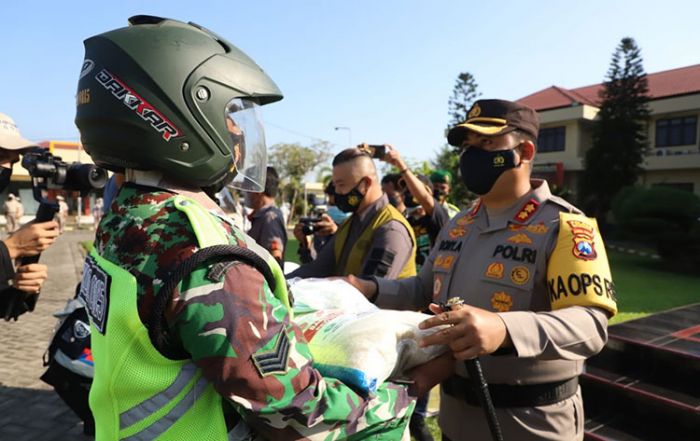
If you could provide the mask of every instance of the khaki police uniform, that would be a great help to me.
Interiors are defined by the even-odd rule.
[[[562,199],[552,195],[545,180],[532,180],[532,190],[506,210],[491,214],[478,202],[452,219],[441,232],[428,260],[417,277],[394,281],[377,278],[378,290],[376,302],[381,308],[419,309],[431,302],[443,302],[452,297],[461,297],[467,304],[498,313],[506,326],[514,348],[480,357],[486,379],[493,389],[499,389],[502,405],[497,404],[497,414],[506,440],[574,440],[583,438],[583,406],[576,378],[582,372],[585,360],[600,351],[606,342],[608,316],[616,312],[614,290],[604,247],[595,220],[586,217],[577,209]],[[473,401],[469,402],[466,388],[471,385],[462,361],[456,364],[456,375],[442,385],[439,422],[444,434],[452,440],[491,440],[483,410]],[[529,405],[508,400],[532,389],[540,390],[546,396],[566,397],[551,404]],[[527,402],[534,399],[525,393]]]

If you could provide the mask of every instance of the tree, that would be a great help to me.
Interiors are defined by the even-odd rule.
[[[643,67],[639,48],[632,38],[626,37],[621,40],[613,55],[604,86],[600,93],[601,105],[594,131],[592,147],[585,154],[585,167],[581,181],[581,197],[580,202],[588,213],[595,215],[600,223],[605,224],[605,217],[611,207],[612,198],[623,188],[634,184],[643,171],[641,166],[646,148],[646,124],[649,114],[647,103],[649,99],[647,79]]]
[[[481,94],[477,90],[478,86],[473,76],[467,72],[463,72],[459,74],[451,96],[448,101],[448,111],[450,118],[448,125],[448,129],[466,120],[467,114],[473,103]]]
[[[303,146],[297,143],[289,144],[282,143],[273,145],[270,149],[270,154],[269,161],[276,169],[282,181],[287,181],[284,190],[287,194],[291,193],[291,198],[284,200],[290,200],[293,211],[296,206],[298,196],[303,190],[303,186],[304,177],[318,166],[329,160],[331,155],[329,144],[323,141],[309,146]]]

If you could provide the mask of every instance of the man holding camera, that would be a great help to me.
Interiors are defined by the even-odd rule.
[[[38,255],[52,244],[59,235],[58,226],[55,221],[40,223],[32,222],[24,225],[0,242],[0,305],[4,305],[8,292],[8,288],[12,287],[28,293],[38,294],[47,277],[47,265],[36,263],[16,267],[19,258]],[[0,113],[0,192],[4,191],[10,183],[13,164],[18,161],[22,151],[37,145],[23,138],[14,122],[8,115]]]
[[[245,192],[246,205],[253,210],[249,217],[251,225],[248,235],[269,252],[283,268],[284,262],[284,254],[287,242],[287,233],[283,215],[281,211],[275,204],[275,198],[278,192],[279,182],[279,176],[274,167],[268,166],[264,192]]]
[[[409,277],[415,274],[415,239],[412,229],[404,217],[389,202],[382,190],[372,158],[366,151],[359,148],[349,148],[338,154],[333,161],[333,183],[335,187],[335,205],[345,212],[353,213],[341,225],[333,238],[323,248],[315,261],[303,265],[287,277],[321,277],[349,275],[386,277],[392,279]]]
[[[329,182],[323,191],[326,196],[328,209],[317,217],[312,217],[302,218],[295,226],[293,233],[299,244],[297,251],[300,261],[303,264],[313,261],[321,250],[330,240],[336,232],[338,227],[347,216],[347,214],[339,210],[335,205],[335,189],[332,182]],[[310,234],[313,238],[311,244],[308,238]],[[310,246],[313,245],[313,253]]]
[[[466,187],[481,197],[471,208],[458,214],[442,231],[428,260],[417,277],[396,281],[375,278],[373,282],[350,277],[349,281],[381,307],[412,309],[428,306],[437,315],[421,323],[422,330],[443,324],[451,326],[424,339],[421,345],[448,344],[456,360],[480,359],[504,439],[521,440],[583,440],[583,405],[578,380],[586,359],[600,351],[606,342],[608,320],[617,310],[614,288],[604,246],[595,221],[567,202],[551,194],[546,181],[531,178],[539,125],[536,112],[527,106],[505,100],[479,100],[470,109],[467,120],[448,131],[448,142],[461,149],[460,171]],[[487,440],[492,438],[483,411],[479,406],[479,389],[468,375],[464,363],[458,362],[455,374],[442,384],[439,423],[446,440]],[[463,300],[465,304],[445,312],[435,302],[451,304],[455,297]]]

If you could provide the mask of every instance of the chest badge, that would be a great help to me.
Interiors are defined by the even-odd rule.
[[[507,241],[512,243],[519,244],[532,244],[533,242],[531,238],[530,237],[523,233],[518,233],[508,238]]]
[[[512,297],[504,291],[499,291],[494,293],[491,299],[491,305],[494,310],[501,312],[506,312],[511,309],[513,304]]]
[[[454,263],[455,259],[455,255],[448,255],[440,254],[436,256],[434,263],[434,268],[437,268],[447,270],[451,268]]]
[[[497,279],[502,279],[504,274],[504,265],[501,263],[495,262],[490,264],[487,268],[485,275],[490,278]]]
[[[450,237],[450,238],[455,239],[461,237],[462,237],[466,234],[467,230],[463,227],[458,227],[451,229],[448,233]]]
[[[519,285],[524,285],[529,281],[530,277],[530,273],[527,267],[523,266],[516,266],[511,270],[510,275],[511,281]]]

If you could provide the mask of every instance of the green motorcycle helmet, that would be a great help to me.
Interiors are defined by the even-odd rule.
[[[97,165],[116,171],[128,169],[157,171],[178,182],[201,188],[216,189],[232,181],[232,186],[249,191],[263,191],[267,161],[264,133],[258,107],[279,100],[283,97],[277,86],[253,60],[226,40],[199,25],[144,15],[131,17],[128,26],[85,39],[85,57],[78,82],[76,124],[80,131],[83,147]]]

